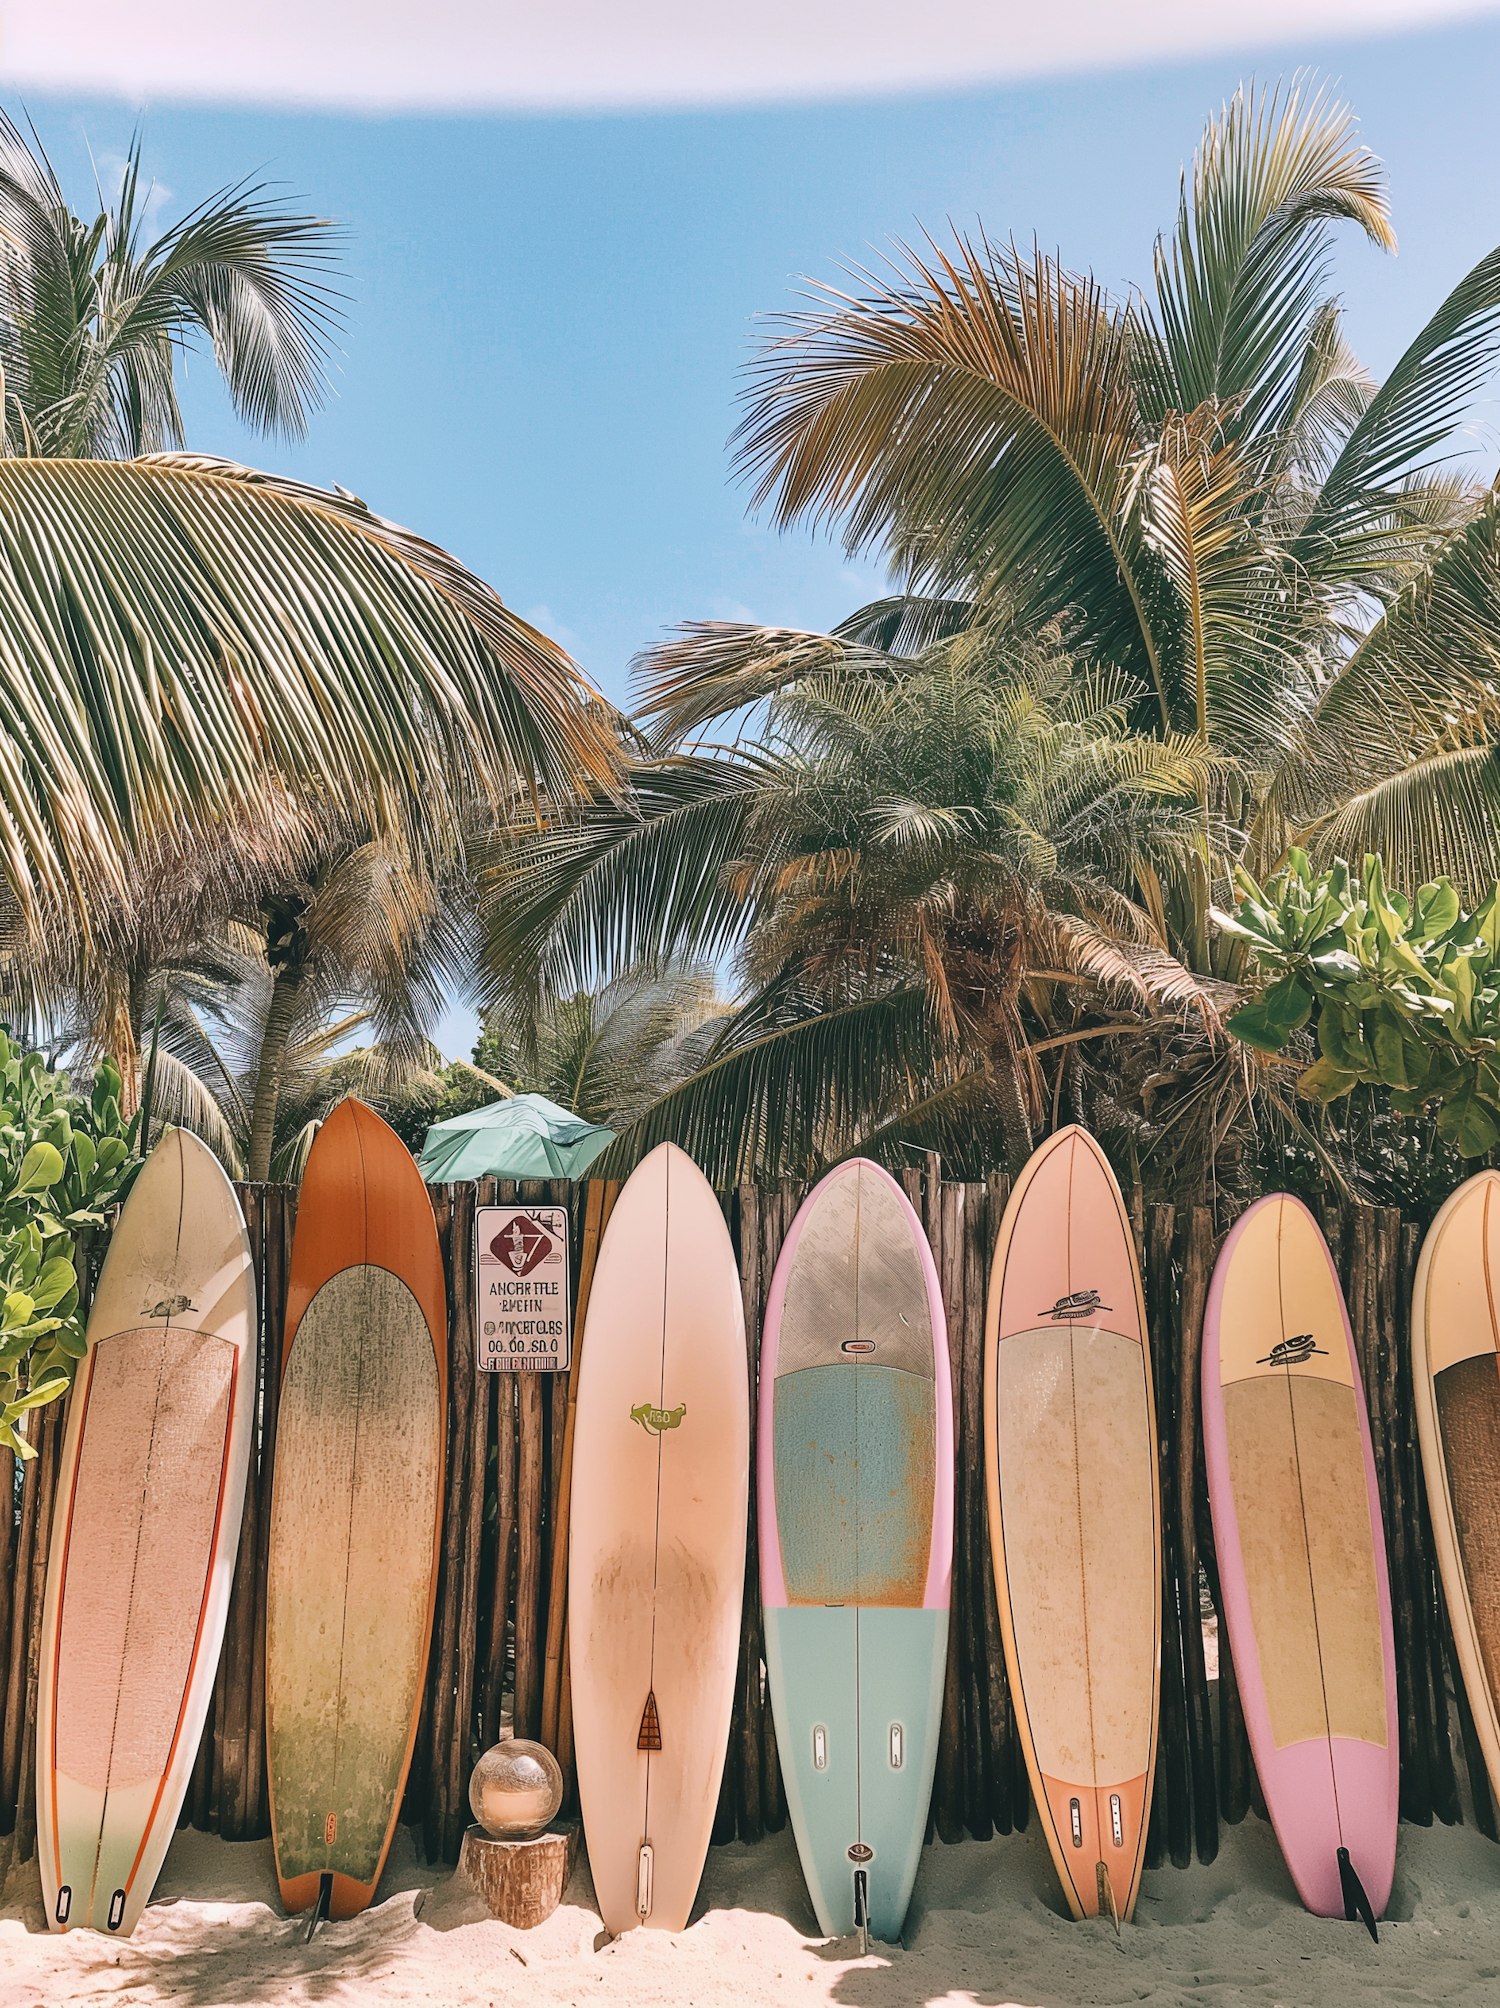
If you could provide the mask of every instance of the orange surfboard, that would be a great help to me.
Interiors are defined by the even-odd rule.
[[[272,1827],[282,1901],[292,1913],[319,1903],[334,1918],[353,1916],[371,1901],[393,1836],[417,1730],[433,1617],[441,1536],[446,1424],[446,1301],[440,1251],[430,1200],[409,1150],[374,1112],[351,1098],[336,1108],[318,1132],[302,1183],[289,1285],[269,1547],[266,1656],[266,1716]]]
[[[1161,1618],[1160,1522],[1154,1405],[1143,1296],[1128,1215],[1107,1159],[1088,1132],[1072,1126],[1047,1139],[1024,1169],[1007,1207],[996,1246],[987,1311],[985,1366],[985,1445],[991,1543],[1006,1661],[1033,1792],[1067,1901],[1075,1916],[1131,1916],[1142,1870],[1156,1752]]]

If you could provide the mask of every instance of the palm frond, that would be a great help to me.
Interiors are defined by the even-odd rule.
[[[1500,750],[1492,743],[1434,749],[1341,801],[1337,809],[1305,831],[1309,848],[1322,860],[1380,855],[1390,884],[1415,887],[1445,874],[1468,901],[1477,902],[1500,878]]]
[[[1500,355],[1500,252],[1499,248],[1482,259],[1458,284],[1403,354],[1350,433],[1293,548],[1296,561],[1316,574],[1349,568],[1344,543],[1387,512],[1391,487],[1403,476],[1428,468],[1435,450],[1444,446]]]
[[[602,1176],[621,1176],[663,1139],[679,1142],[719,1190],[749,1179],[812,1174],[857,1147],[864,1136],[936,1083],[928,1000],[920,987],[887,991],[828,1011],[776,990],[748,1002],[720,1033],[705,1064],[684,1083],[665,1094],[620,1136],[596,1166]]]
[[[480,951],[479,995],[484,1006],[524,1023],[548,999],[585,991],[616,973],[643,966],[662,968],[680,959],[715,960],[731,951],[753,918],[744,899],[728,882],[728,867],[742,852],[747,825],[765,781],[766,763],[753,755],[677,755],[636,765],[626,793],[595,797],[573,816],[558,819],[547,828],[490,838],[478,847],[473,861],[484,930]]]
[[[499,804],[534,785],[564,797],[582,777],[612,781],[616,742],[607,717],[570,661],[445,553],[339,496],[216,461],[167,456],[126,464],[11,459],[0,463],[0,694],[8,728],[0,753],[0,866],[23,905],[127,895],[127,863],[173,826],[212,836],[224,819],[254,821],[279,783],[421,826],[464,791]]]
[[[1093,283],[1044,256],[961,238],[950,255],[934,245],[926,258],[902,247],[889,281],[868,276],[860,297],[822,288],[823,310],[785,316],[753,367],[745,417],[737,431],[738,467],[753,479],[755,504],[770,503],[777,521],[843,522],[845,547],[854,552],[878,541],[912,591],[966,597],[995,579],[1008,582],[1023,618],[1039,622],[1070,610],[1083,652],[1107,655],[1156,682],[1155,646],[1135,557],[1118,532],[1117,503],[1139,435],[1128,321]]]
[[[1394,252],[1395,240],[1380,162],[1358,140],[1350,107],[1298,81],[1285,95],[1242,86],[1209,125],[1194,161],[1191,189],[1183,176],[1176,233],[1156,250],[1156,293],[1166,380],[1154,387],[1153,418],[1214,403],[1235,413],[1236,430],[1253,434],[1270,417],[1302,374],[1304,355],[1321,310],[1331,269],[1330,221],[1353,221],[1373,243]]]

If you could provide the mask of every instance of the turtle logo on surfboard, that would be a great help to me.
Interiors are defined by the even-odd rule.
[[[641,1425],[649,1434],[658,1435],[680,1426],[686,1413],[685,1403],[672,1410],[668,1410],[645,1403],[632,1408],[629,1412],[630,1420]]]
[[[1315,1355],[1327,1357],[1327,1350],[1317,1346],[1311,1332],[1276,1342],[1268,1355],[1258,1360],[1257,1364],[1268,1364],[1279,1367],[1288,1367],[1302,1364]]]
[[[1103,1304],[1100,1294],[1097,1290],[1090,1289],[1073,1292],[1059,1298],[1050,1309],[1039,1312],[1039,1316],[1065,1322],[1079,1321],[1090,1317],[1099,1310],[1111,1310],[1110,1306]]]

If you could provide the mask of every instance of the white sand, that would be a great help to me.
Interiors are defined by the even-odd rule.
[[[858,1960],[852,1941],[818,1941],[789,1831],[760,1845],[711,1850],[696,1920],[678,1937],[642,1930],[595,1951],[601,1931],[586,1867],[581,1865],[560,1911],[530,1934],[490,1921],[454,1877],[420,1867],[403,1833],[374,1907],[358,1920],[321,1927],[309,1946],[304,1925],[279,1914],[269,1842],[230,1844],[190,1832],[180,1834],[134,1938],[120,1943],[83,1930],[58,1938],[44,1929],[35,1863],[10,1871],[0,1912],[0,2008],[87,2002],[240,2008],[259,2003],[360,2004],[671,2004],[671,2008],[838,2003],[844,2008],[912,2008],[928,2003],[1064,2008],[1141,2002],[1336,2008],[1418,2003],[1465,2008],[1500,2004],[1500,1850],[1472,1829],[1401,1830],[1396,1887],[1378,1948],[1360,1927],[1312,1919],[1298,1907],[1269,1828],[1251,1816],[1227,1837],[1215,1865],[1148,1875],[1135,1922],[1117,1943],[1111,1927],[1067,1921],[1039,1835],[926,1849],[905,1941]]]

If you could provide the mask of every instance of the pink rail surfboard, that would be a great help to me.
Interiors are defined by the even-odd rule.
[[[128,1936],[148,1899],[175,1828],[206,1717],[228,1610],[255,1419],[257,1337],[254,1282],[244,1219],[232,1186],[207,1146],[191,1133],[168,1129],[142,1168],[121,1215],[98,1284],[69,1408],[53,1520],[41,1641],[36,1773],[39,1861],[48,1922],[56,1931],[85,1926]]]
[[[1365,1398],[1340,1285],[1324,1239],[1308,1208],[1292,1196],[1276,1193],[1253,1204],[1231,1231],[1216,1265],[1205,1320],[1201,1376],[1207,1473],[1225,1620],[1251,1745],[1270,1817],[1297,1890],[1308,1909],[1323,1916],[1362,1916],[1372,1933],[1389,1897],[1396,1848],[1398,1765],[1394,1648],[1385,1545]]]

